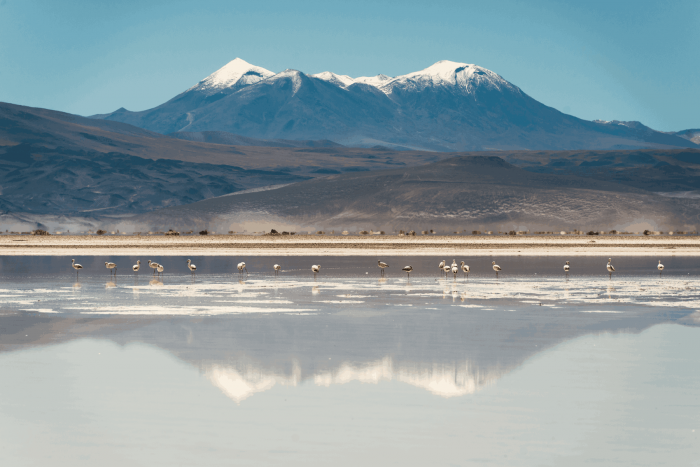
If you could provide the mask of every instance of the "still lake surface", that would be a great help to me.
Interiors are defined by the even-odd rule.
[[[192,278],[184,258],[74,257],[84,267],[77,278],[69,257],[0,257],[0,459],[3,465],[460,465],[700,465],[700,269],[695,258],[613,257],[616,272],[609,278],[604,257],[498,257],[454,258],[471,266],[470,276],[443,277],[436,265],[444,258],[382,257],[390,266],[383,279],[373,257],[190,257],[199,271]],[[165,273],[154,276],[146,260],[160,261]],[[103,265],[108,260],[118,264],[116,279]],[[490,266],[493,259],[504,269],[497,279]],[[408,263],[415,267],[410,279],[399,270]],[[138,277],[130,269],[138,258],[143,262]],[[238,261],[246,261],[248,274],[236,271]],[[572,261],[568,278],[561,269],[565,260]],[[309,266],[321,263],[321,272],[315,278]],[[274,262],[283,265],[278,277],[271,271]],[[661,275],[656,268],[658,258],[667,267]]]

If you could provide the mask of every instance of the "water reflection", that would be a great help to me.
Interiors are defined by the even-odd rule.
[[[365,294],[347,294],[326,304],[328,311],[339,306],[344,308],[325,314],[291,313],[272,315],[243,314],[231,316],[197,318],[164,316],[146,316],[147,312],[157,313],[164,305],[141,305],[142,318],[125,320],[108,312],[105,317],[47,315],[54,309],[37,307],[11,316],[4,316],[0,342],[0,352],[88,337],[107,339],[123,345],[132,342],[142,342],[157,346],[200,369],[210,382],[237,403],[277,385],[295,386],[307,381],[319,386],[341,385],[354,381],[365,383],[396,381],[423,389],[436,396],[448,398],[467,395],[493,383],[532,356],[563,341],[589,333],[612,332],[638,332],[658,323],[675,322],[693,325],[697,320],[691,312],[677,310],[615,311],[588,313],[552,313],[552,309],[538,305],[517,310],[495,304],[491,308],[462,304],[465,297],[456,291],[448,295],[464,312],[429,307],[374,310],[353,305],[373,298]],[[249,301],[262,298],[251,293]],[[133,288],[133,296],[138,296],[139,288]],[[37,336],[29,341],[25,335]]]
[[[187,269],[181,276],[170,274],[167,285],[157,276],[139,288],[137,276],[132,285],[87,275],[71,285],[73,272],[63,277],[4,275],[0,352],[84,338],[104,338],[118,343],[141,342],[156,346],[199,368],[214,385],[237,403],[277,385],[293,386],[305,381],[321,386],[361,382],[399,381],[443,397],[466,395],[498,380],[530,357],[565,340],[591,333],[610,332],[637,332],[659,323],[672,322],[697,326],[700,297],[693,281],[679,275],[620,277],[613,284],[602,274],[561,279],[561,263],[557,261],[555,275],[521,276],[474,276],[469,282],[431,276],[411,278],[368,278],[363,267],[357,276],[345,276],[346,269],[329,270],[315,279],[305,267],[315,261],[302,259],[298,270],[292,258],[280,277],[253,274],[232,279],[230,273],[206,273],[212,264],[200,258],[198,282]],[[258,268],[258,261],[252,258],[248,266]],[[422,259],[411,258],[411,264],[421,264]],[[98,263],[84,257],[84,265]],[[577,271],[586,266],[580,258]],[[345,257],[332,262],[344,265]]]

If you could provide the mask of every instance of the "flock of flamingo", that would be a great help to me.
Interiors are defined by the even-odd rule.
[[[453,258],[452,264],[448,265],[445,260],[441,261],[438,266],[444,273],[446,278],[451,272],[455,278],[461,269],[463,275],[468,275],[470,271],[470,267],[462,260],[459,266]],[[164,271],[164,267],[158,263],[148,260],[149,267],[153,269],[153,274],[161,275]],[[105,262],[105,267],[110,270],[110,276],[113,272],[116,277],[117,269],[117,265],[113,262]],[[238,274],[248,273],[245,261],[237,264]],[[384,277],[384,269],[390,267],[386,262],[378,261],[378,266],[381,272],[380,274]],[[196,274],[196,267],[189,258],[186,263],[192,275]],[[615,270],[610,257],[606,266],[611,278]],[[497,279],[499,273],[503,269],[492,260],[492,269],[495,271]],[[311,269],[314,274],[314,279],[320,271],[321,265],[312,265]],[[406,272],[408,278],[413,270],[413,266],[409,265],[402,268],[402,271]],[[83,266],[76,263],[73,258],[72,265],[78,275]],[[138,275],[141,263],[139,259],[131,268]],[[563,268],[567,276],[570,270],[570,262],[566,261]],[[282,268],[279,264],[274,264],[273,269],[276,276]],[[665,269],[660,259],[656,268],[661,272]]]

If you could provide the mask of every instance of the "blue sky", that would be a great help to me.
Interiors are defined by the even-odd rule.
[[[670,131],[700,127],[700,4],[699,0],[657,1],[458,1],[364,1],[342,2],[320,1],[172,1],[0,0],[0,101],[53,109],[84,115],[108,112],[121,107],[138,111],[158,105],[191,86],[235,57],[277,72],[291,67],[310,74],[327,70],[352,76],[385,74],[393,76],[419,70],[443,59],[477,64],[497,72],[540,102],[584,119],[638,120],[658,130]]]

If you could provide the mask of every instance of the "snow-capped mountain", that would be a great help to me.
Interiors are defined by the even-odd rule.
[[[211,95],[219,92],[232,91],[258,82],[264,79],[274,76],[274,73],[261,67],[255,66],[248,63],[240,58],[236,58],[185,92],[197,91]]]
[[[661,133],[639,125],[586,121],[562,113],[538,102],[496,73],[477,65],[443,60],[419,71],[395,77],[381,75],[354,78],[328,71],[310,75],[290,69],[276,74],[237,58],[173,99],[155,108],[140,112],[131,112],[124,109],[96,117],[128,123],[165,134],[178,132],[224,131],[251,138],[272,139],[328,139],[345,145],[364,146],[382,145],[407,148],[446,151],[507,149],[593,149],[677,146],[698,147],[693,141],[674,134]]]
[[[676,135],[700,145],[700,129],[690,129],[681,131],[673,133]]]
[[[396,77],[376,86],[386,94],[391,94],[395,89],[408,90],[418,92],[433,87],[441,87],[446,88],[467,94],[475,92],[476,88],[484,86],[490,89],[497,90],[507,89],[513,91],[519,90],[518,88],[490,70],[475,65],[442,60],[423,70]]]
[[[386,82],[392,79],[391,77],[381,74],[370,77],[359,77],[354,80],[357,83],[368,84],[377,87]]]
[[[340,87],[345,88],[358,83],[372,85],[389,96],[396,89],[420,91],[430,87],[442,86],[452,88],[467,94],[474,91],[477,86],[487,86],[499,90],[505,88],[515,90],[517,88],[495,73],[484,68],[475,65],[442,60],[423,70],[392,78],[388,76],[380,74],[373,77],[365,77],[353,78],[347,75],[340,75],[327,71],[309,76],[335,84]]]
[[[345,75],[338,75],[334,73],[326,71],[321,73],[315,74],[310,75],[310,76],[335,84],[340,87],[345,88],[351,85],[356,83],[357,81],[349,76]]]

